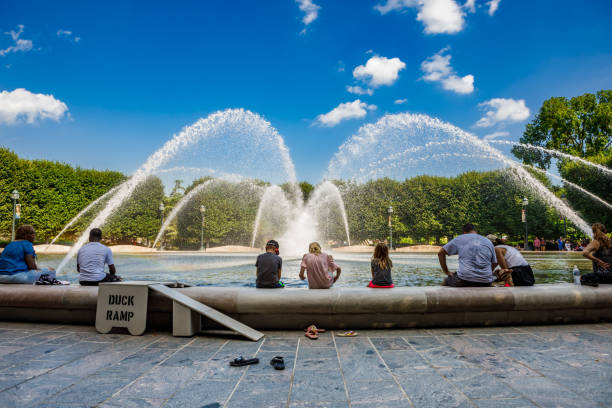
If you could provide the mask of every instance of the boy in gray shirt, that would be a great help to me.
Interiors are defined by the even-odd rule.
[[[282,266],[282,259],[278,254],[279,245],[277,241],[273,240],[269,240],[266,244],[266,252],[258,256],[255,264],[257,277],[256,284],[256,288],[277,288],[284,287],[283,283],[280,282]]]
[[[442,247],[438,254],[440,265],[443,271],[447,276],[443,281],[443,285],[456,287],[475,286],[490,286],[494,278],[492,272],[492,265],[497,263],[497,260],[494,247],[490,240],[478,234],[475,228],[472,224],[466,224],[463,228],[463,234],[455,238]],[[459,254],[459,264],[457,273],[454,274],[449,271],[446,262],[446,256]]]

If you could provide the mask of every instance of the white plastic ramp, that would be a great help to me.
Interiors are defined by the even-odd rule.
[[[251,340],[256,341],[264,337],[264,334],[247,326],[240,322],[216,310],[193,299],[177,291],[162,284],[157,283],[149,285],[151,289],[164,295],[174,300],[173,325],[176,328],[175,320],[180,318],[176,312],[176,305],[177,303],[214,321],[242,335]],[[190,324],[190,322],[185,322],[185,324]]]

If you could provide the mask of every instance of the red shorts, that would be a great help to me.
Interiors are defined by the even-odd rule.
[[[369,288],[394,288],[394,284],[393,284],[386,286],[381,286],[373,284],[371,280],[370,283],[368,285]]]

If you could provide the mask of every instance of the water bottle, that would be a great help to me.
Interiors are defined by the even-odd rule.
[[[573,274],[574,284],[576,285],[580,285],[580,272],[577,266],[578,265],[574,265],[573,270]]]

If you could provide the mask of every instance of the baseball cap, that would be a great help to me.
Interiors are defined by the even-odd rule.
[[[490,234],[486,236],[486,238],[493,242],[497,239],[499,238],[497,236],[493,234]]]

